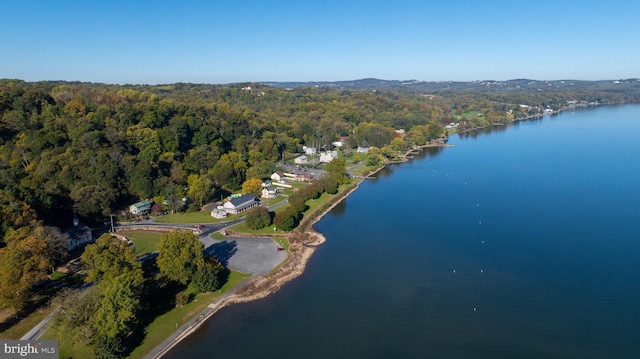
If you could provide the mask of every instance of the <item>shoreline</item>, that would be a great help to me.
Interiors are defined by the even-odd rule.
[[[401,160],[386,163],[364,176],[359,178],[355,183],[337,194],[327,202],[326,208],[322,207],[318,209],[307,218],[302,220],[297,229],[286,235],[290,243],[289,250],[289,255],[282,264],[273,271],[263,276],[252,276],[225,295],[216,299],[211,303],[196,317],[167,339],[170,343],[162,344],[144,357],[157,359],[162,357],[180,342],[198,329],[219,310],[229,305],[248,302],[262,299],[280,290],[283,285],[302,275],[308,262],[317,248],[326,242],[326,237],[314,229],[313,225],[319,221],[337,205],[358,189],[363,181],[385,168],[388,164],[405,162],[409,160],[408,156],[415,151],[429,147],[455,147],[445,142],[437,142],[415,147],[405,152]]]

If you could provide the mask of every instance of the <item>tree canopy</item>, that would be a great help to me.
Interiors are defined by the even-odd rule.
[[[187,230],[175,230],[162,235],[160,242],[158,246],[159,254],[157,258],[157,263],[161,277],[183,284],[186,284],[191,281],[198,268],[204,266],[203,244],[198,240],[198,236],[192,232]]]

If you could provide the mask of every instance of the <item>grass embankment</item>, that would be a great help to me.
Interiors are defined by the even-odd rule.
[[[145,330],[145,336],[141,344],[133,350],[129,357],[132,358],[142,358],[152,350],[159,345],[179,328],[197,315],[214,300],[238,285],[250,275],[247,274],[231,271],[228,280],[219,291],[197,294],[193,300],[181,307],[176,307],[165,313],[157,317],[149,324]],[[74,346],[67,345],[68,343],[62,342],[59,349],[61,358],[73,357],[74,358],[88,358],[93,357],[93,347],[88,345]],[[58,333],[49,328],[42,337],[49,339],[58,337]],[[190,286],[185,292],[188,295],[193,294],[193,290]]]
[[[219,297],[229,290],[237,286],[249,276],[248,274],[231,271],[228,280],[225,284],[219,291],[207,293],[199,294],[189,303],[181,307],[177,307],[170,311],[157,317],[146,329],[146,336],[141,344],[131,353],[130,358],[141,358],[155,348],[176,331],[176,329],[183,325],[197,315],[215,299]]]
[[[178,213],[162,216],[156,218],[152,221],[158,223],[179,224],[188,224],[211,223],[216,223],[222,220],[211,217],[210,211],[197,211],[195,212],[182,213]],[[230,216],[223,220],[229,220],[238,218],[235,216]]]
[[[33,311],[20,319],[14,318],[15,310],[11,309],[6,309],[0,310],[0,339],[14,340],[18,340],[28,332],[47,316],[48,312],[48,308],[44,306]]]
[[[145,254],[153,252],[157,250],[157,246],[163,233],[158,232],[142,231],[124,231],[118,234],[120,234],[130,239],[134,243],[135,247],[135,252],[137,256],[141,256]]]
[[[17,312],[12,309],[4,309],[0,310],[0,339],[18,340],[27,333],[40,322],[46,318],[50,311],[48,304],[51,298],[56,295],[60,287],[56,286],[49,286],[37,293],[27,304],[24,309]],[[56,271],[49,276],[52,281],[59,281],[63,282],[67,285],[75,285],[83,282],[83,276],[75,274],[69,274]]]

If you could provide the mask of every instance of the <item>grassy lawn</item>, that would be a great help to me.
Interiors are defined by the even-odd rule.
[[[47,316],[49,312],[48,307],[45,306],[38,309],[29,314],[17,323],[2,331],[0,331],[0,339],[18,340],[28,332]],[[4,318],[13,315],[14,311],[10,309],[0,311],[0,317]],[[0,325],[0,329],[5,326]],[[3,320],[2,324],[4,324]]]
[[[162,216],[155,219],[154,218],[154,222],[161,223],[190,224],[207,223],[216,223],[222,221],[211,216],[209,211],[197,211],[199,212],[183,213],[177,213],[175,214]],[[238,216],[230,215],[224,220],[229,220],[236,219]]]
[[[279,230],[274,231],[275,226],[271,225],[261,229],[257,230],[253,230],[248,228],[246,222],[242,222],[230,228],[233,230],[241,233],[258,234],[290,233],[285,231]],[[308,208],[303,214],[303,218],[313,213],[316,209],[324,204],[331,198],[337,195],[337,194],[332,195],[327,193],[323,193],[318,199],[312,199],[305,201]],[[338,188],[338,193],[351,185],[352,184],[346,184],[342,185]],[[276,214],[277,213],[285,209],[287,206],[285,205],[275,210]]]
[[[231,230],[242,233],[257,234],[264,234],[285,233],[289,233],[284,231],[278,229],[278,230],[274,231],[274,226],[272,225],[266,227],[258,230],[253,230],[248,228],[245,221],[238,224],[230,228]],[[276,209],[276,211],[283,210],[286,206]]]
[[[289,242],[286,238],[282,237],[277,237],[273,239],[275,240],[274,241],[283,248],[288,251],[289,246]]]
[[[266,202],[267,206],[270,206],[283,201],[287,199],[287,197],[282,195],[279,195],[278,197],[264,201],[262,202]]]
[[[141,256],[148,253],[154,252],[156,249],[162,234],[163,233],[158,232],[138,231],[128,231],[122,232],[120,234],[130,239],[134,243],[135,247],[135,251],[137,256]]]
[[[450,115],[455,119],[461,120],[464,119],[469,120],[474,118],[478,118],[478,114],[482,113],[479,111],[470,111],[459,113],[458,114],[456,110],[451,110]]]
[[[164,314],[157,317],[146,329],[146,336],[141,345],[134,349],[129,358],[141,358],[160,344],[180,327],[195,316],[215,299],[236,286],[250,276],[243,273],[231,271],[230,275],[226,284],[218,291],[211,293],[198,294],[192,301],[182,307],[177,307]],[[87,345],[77,346],[70,346],[63,343],[59,349],[61,358],[73,357],[74,358],[89,358],[93,357],[93,348]],[[51,328],[43,334],[43,339],[56,339],[59,335]]]
[[[146,336],[141,345],[131,353],[130,358],[141,358],[157,346],[174,332],[179,327],[184,324],[195,316],[215,299],[223,294],[230,289],[235,287],[250,275],[232,271],[227,282],[220,291],[213,293],[206,293],[197,295],[194,300],[182,307],[178,307],[158,317],[147,327]]]

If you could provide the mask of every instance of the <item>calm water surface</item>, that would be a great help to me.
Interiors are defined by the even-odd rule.
[[[168,358],[576,358],[640,358],[640,140],[640,105],[627,105],[578,111],[450,138],[453,148],[429,149],[409,163],[391,166],[372,178],[315,226],[329,239],[314,255],[303,275],[266,300],[224,308],[200,330],[169,353]]]

